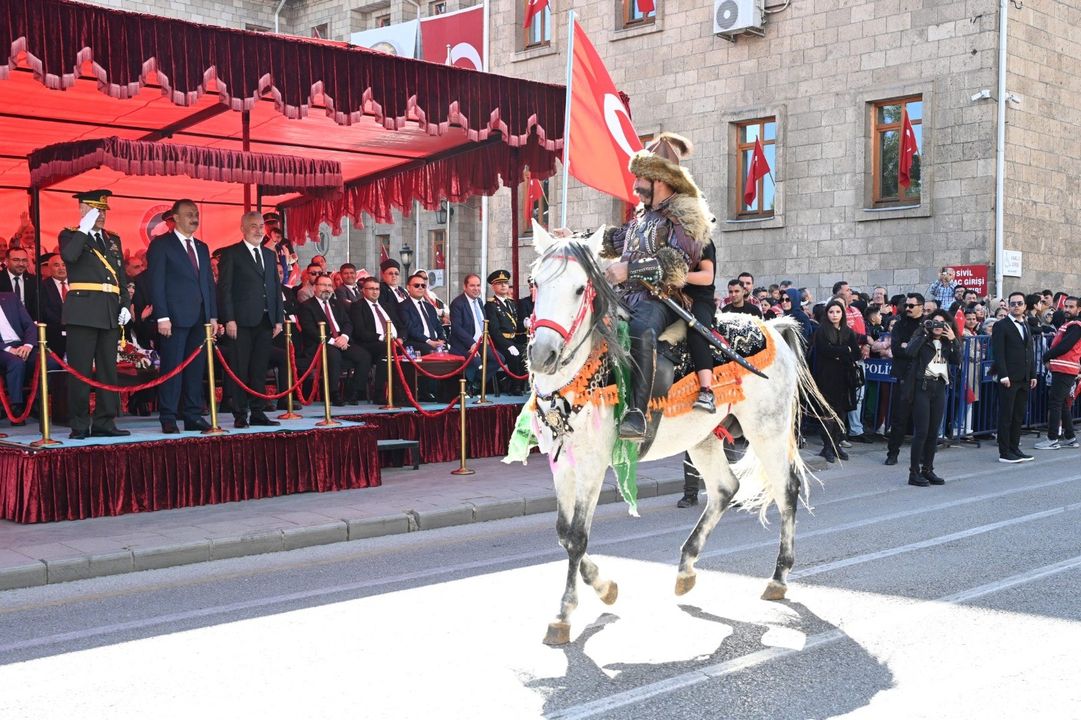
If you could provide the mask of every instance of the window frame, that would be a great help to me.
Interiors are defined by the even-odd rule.
[[[522,28],[522,50],[529,50],[551,46],[552,24],[551,5],[549,3],[535,16],[529,26]],[[534,29],[539,24],[538,32],[540,39],[533,41]]]
[[[330,23],[328,22],[319,23],[311,27],[310,32],[310,37],[317,39],[321,39],[325,40],[329,39],[330,31]]]
[[[392,24],[391,16],[389,13],[382,15],[377,15],[374,19],[374,24],[375,28],[379,28],[388,27]]]
[[[447,4],[446,0],[433,0],[428,3],[428,16],[432,17],[445,14],[447,13]]]
[[[745,142],[741,140],[747,127],[760,125],[759,134],[764,150],[766,146],[774,146],[774,165],[777,165],[777,139],[779,135],[779,127],[776,114],[732,122],[735,129],[736,190],[736,211],[729,216],[738,220],[768,220],[776,216],[777,181],[775,177],[771,178],[774,183],[774,197],[773,206],[767,210],[763,207],[765,177],[759,178],[756,193],[756,203],[760,209],[752,211],[746,210],[743,198],[747,173],[747,168],[744,163],[744,151],[754,149],[754,142]],[[774,140],[765,140],[765,125],[772,122],[774,126]],[[776,167],[771,167],[771,171],[776,171]]]
[[[922,205],[924,183],[923,118],[926,108],[926,99],[923,94],[912,94],[903,96],[873,101],[868,104],[870,114],[871,194],[871,208],[907,208]],[[920,102],[925,107],[918,120],[909,119],[914,128],[920,126],[921,130],[918,154],[920,165],[920,190],[913,196],[911,184],[902,194],[898,183],[898,195],[894,197],[882,197],[882,165],[880,135],[893,131],[900,133],[904,116],[908,105],[914,102]],[[900,105],[902,109],[901,118],[895,123],[878,123],[879,108],[891,105]]]
[[[529,205],[528,196],[530,179],[523,178],[519,190],[519,203],[520,219],[519,236],[526,237],[531,237],[533,233],[531,221],[533,217],[529,212]],[[544,195],[538,204],[539,210],[536,219],[546,228],[550,228],[550,216],[551,206],[549,201],[550,197],[550,178],[540,181]]]
[[[657,12],[660,0],[654,0],[654,10],[649,13],[641,13],[641,9],[638,6],[638,0],[620,0],[621,10],[621,29],[628,29],[637,28],[651,25],[656,22]],[[642,15],[635,16],[636,11]]]
[[[446,242],[447,234],[445,228],[432,228],[427,231],[428,235],[429,255],[430,270],[435,270],[446,271]],[[437,259],[442,256],[442,267],[438,266]],[[440,246],[443,248],[441,253],[436,250]]]

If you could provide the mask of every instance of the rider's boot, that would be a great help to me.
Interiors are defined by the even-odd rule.
[[[619,427],[619,437],[626,440],[643,441],[646,434],[646,414],[651,393],[655,370],[656,332],[652,329],[646,329],[640,338],[631,337],[631,358],[632,362],[631,389],[631,397]]]

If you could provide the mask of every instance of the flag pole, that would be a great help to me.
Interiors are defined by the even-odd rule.
[[[565,118],[563,140],[563,155],[561,188],[562,196],[560,218],[560,227],[567,227],[567,204],[569,173],[569,161],[570,143],[573,67],[575,10],[569,10],[568,15],[568,32],[567,55]]]

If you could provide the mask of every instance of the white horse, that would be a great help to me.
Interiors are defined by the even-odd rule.
[[[592,519],[617,436],[618,419],[612,402],[591,402],[585,395],[598,386],[597,375],[598,347],[608,347],[609,360],[627,362],[617,343],[614,319],[618,311],[618,298],[605,279],[598,260],[603,228],[588,238],[555,239],[535,224],[535,244],[540,256],[531,270],[538,287],[528,355],[536,406],[532,424],[541,450],[548,454],[553,471],[558,504],[557,533],[570,559],[559,615],[549,626],[545,643],[562,645],[570,641],[569,617],[577,605],[577,574],[608,604],[614,603],[619,590],[615,582],[603,578],[586,552]],[[771,601],[785,598],[787,575],[794,562],[793,548],[796,505],[810,474],[799,454],[796,432],[800,393],[821,400],[805,364],[798,322],[785,318],[762,324],[775,357],[766,370],[768,380],[748,373],[742,377],[742,400],[713,415],[697,409],[660,420],[654,441],[640,461],[652,460],[687,452],[703,477],[708,500],[695,527],[683,545],[675,587],[676,595],[686,594],[695,585],[695,564],[707,538],[743,483],[741,506],[764,516],[769,504],[776,504],[781,516],[780,550],[774,574],[761,597]],[[751,445],[745,459],[731,468],[714,429],[732,415]]]

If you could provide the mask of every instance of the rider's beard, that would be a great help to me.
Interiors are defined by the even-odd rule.
[[[651,208],[653,196],[652,189],[644,190],[635,188],[635,193],[639,198],[645,208]]]

